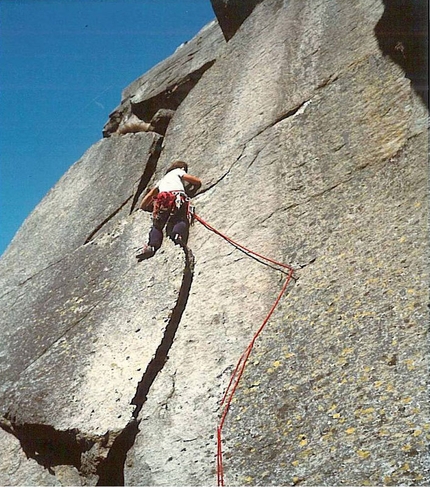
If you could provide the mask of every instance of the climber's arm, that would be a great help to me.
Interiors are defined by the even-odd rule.
[[[158,193],[158,188],[153,188],[146,194],[142,201],[140,205],[140,209],[151,212],[152,211],[152,207],[153,201],[157,195]]]
[[[184,174],[182,177],[183,180],[193,186],[187,192],[192,194],[193,196],[201,186],[202,182],[198,177],[187,174]]]

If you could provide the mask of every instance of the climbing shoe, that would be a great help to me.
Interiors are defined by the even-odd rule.
[[[183,247],[185,246],[183,238],[180,234],[175,234],[172,239],[175,244],[180,246]]]
[[[154,247],[147,245],[146,246],[139,250],[137,255],[136,256],[139,262],[146,259],[150,258],[155,255],[156,250]]]

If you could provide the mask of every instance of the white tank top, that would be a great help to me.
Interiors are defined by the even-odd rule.
[[[187,173],[183,169],[178,168],[168,172],[158,183],[157,187],[160,193],[161,192],[180,191],[184,191],[184,186],[182,181],[182,177]]]

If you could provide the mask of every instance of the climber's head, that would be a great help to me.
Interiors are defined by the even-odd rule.
[[[171,166],[166,170],[166,174],[171,171],[178,168],[182,169],[186,172],[188,172],[188,165],[186,162],[180,161],[176,161],[171,164]]]

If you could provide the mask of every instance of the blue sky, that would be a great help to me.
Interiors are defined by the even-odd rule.
[[[0,255],[4,251],[23,221],[68,168],[82,156],[85,151],[102,137],[102,129],[110,113],[120,102],[121,91],[134,80],[171,54],[183,42],[189,40],[205,25],[215,17],[209,0],[0,0]]]

